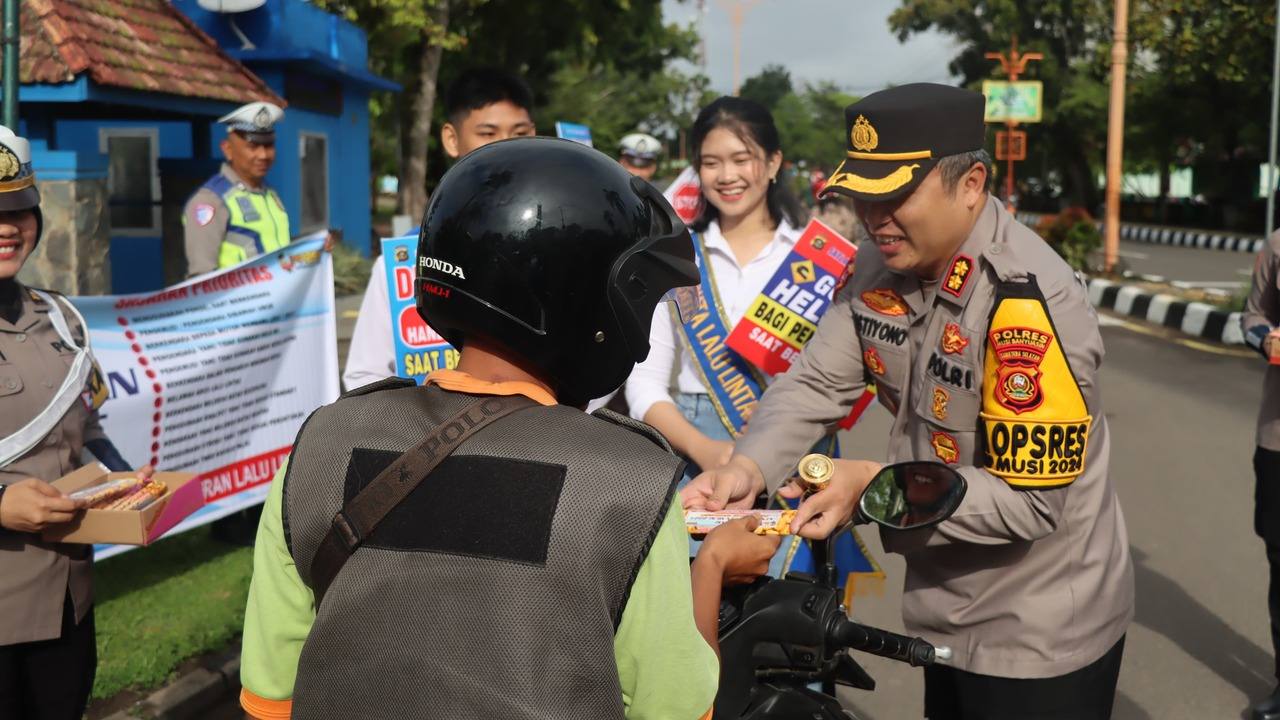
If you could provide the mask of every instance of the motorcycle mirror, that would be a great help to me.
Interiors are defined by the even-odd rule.
[[[941,522],[953,514],[964,497],[967,487],[966,481],[957,471],[941,463],[912,461],[887,466],[880,471],[866,488],[859,502],[859,513],[864,519],[892,529],[906,530],[927,527]]]

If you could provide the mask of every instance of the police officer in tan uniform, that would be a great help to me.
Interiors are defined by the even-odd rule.
[[[1277,658],[1276,676],[1280,683],[1280,364],[1272,364],[1266,369],[1257,428],[1255,456],[1253,460],[1256,480],[1255,493],[1255,531],[1265,542],[1270,574],[1268,600],[1273,648]],[[1267,358],[1280,362],[1280,231],[1271,236],[1256,261],[1251,288],[1242,322],[1246,343]],[[1270,696],[1252,707],[1254,720],[1280,720],[1280,688]]]
[[[28,142],[0,126],[0,718],[77,720],[82,716],[93,682],[96,659],[92,605],[91,546],[41,542],[40,532],[51,525],[72,519],[79,506],[48,483],[80,467],[82,451],[87,449],[112,470],[129,469],[99,425],[97,409],[106,398],[107,389],[87,347],[86,325],[70,303],[53,293],[23,286],[15,277],[39,240],[42,220]],[[149,477],[151,468],[143,468],[139,476]]]
[[[842,288],[798,362],[767,390],[729,464],[696,478],[685,492],[686,506],[742,506],[763,490],[780,486],[798,458],[843,417],[867,384],[875,383],[880,401],[893,415],[888,461],[929,460],[955,467],[968,481],[968,492],[954,517],[930,529],[881,532],[886,549],[905,555],[907,572],[902,614],[908,631],[955,650],[951,664],[925,670],[925,708],[929,719],[1109,718],[1127,629],[1133,613],[1133,577],[1124,521],[1108,469],[1109,437],[1097,378],[1104,348],[1083,285],[1046,243],[1017,221],[987,191],[990,158],[984,150],[983,96],[948,86],[918,83],[875,93],[846,109],[848,154],[823,191],[850,196],[868,236]],[[849,520],[857,498],[880,464],[841,460],[830,488],[806,500],[793,525],[804,536],[825,536]]]

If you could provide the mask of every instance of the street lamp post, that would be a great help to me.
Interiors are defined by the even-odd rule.
[[[1275,208],[1278,116],[1280,116],[1280,0],[1277,0],[1275,41],[1273,65],[1273,82],[1270,121],[1270,131],[1267,178],[1267,214],[1265,222],[1266,235],[1269,239],[1274,229]]]
[[[750,9],[760,2],[760,0],[718,0],[719,4],[727,10],[730,14],[734,38],[733,96],[737,96],[740,88],[741,68],[741,36],[746,14]]]
[[[1105,202],[1105,238],[1104,267],[1107,272],[1112,272],[1118,260],[1120,220],[1120,187],[1122,180],[1123,137],[1125,102],[1125,78],[1127,55],[1127,16],[1128,0],[1115,0],[1114,37],[1111,53],[1111,76],[1108,133]]]
[[[3,75],[3,124],[18,133],[19,46],[19,7],[18,0],[3,0],[3,60],[4,64]]]

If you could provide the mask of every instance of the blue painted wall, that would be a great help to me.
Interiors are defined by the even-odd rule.
[[[328,227],[342,230],[346,244],[368,253],[370,232],[369,131],[368,99],[372,89],[395,89],[394,85],[371,75],[367,69],[367,41],[361,29],[302,0],[268,0],[262,8],[234,16],[238,26],[258,47],[244,51],[225,17],[200,9],[194,0],[174,0],[174,5],[287,101],[285,74],[312,76],[339,84],[343,110],[339,116],[289,106],[277,130],[277,158],[266,180],[278,191],[290,217],[293,235],[301,234],[301,135],[318,134],[327,138]],[[84,75],[62,85],[24,85],[20,90],[23,119],[20,130],[32,139],[36,171],[51,180],[105,175],[107,158],[99,151],[100,128],[155,128],[158,132],[158,162],[222,160],[219,144],[226,131],[215,119],[234,108],[234,104],[96,86]],[[111,248],[113,293],[142,292],[160,288],[163,283],[162,238],[113,234]],[[159,108],[171,113],[187,113],[191,119],[144,120],[112,118],[112,107]],[[66,102],[101,109],[103,115],[61,120]],[[209,146],[195,147],[193,124],[209,125]]]

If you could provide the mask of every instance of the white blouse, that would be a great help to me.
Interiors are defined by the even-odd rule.
[[[632,417],[642,420],[651,407],[658,402],[672,402],[670,379],[678,361],[679,371],[675,385],[680,393],[706,394],[708,390],[702,383],[695,363],[686,351],[683,332],[678,327],[666,303],[660,303],[655,311],[650,334],[650,351],[648,357],[636,366],[625,384],[625,394]],[[715,220],[700,235],[715,279],[722,311],[731,324],[729,330],[736,324],[795,245],[802,231],[783,220],[779,225],[773,238],[756,257],[744,266],[740,266]]]

